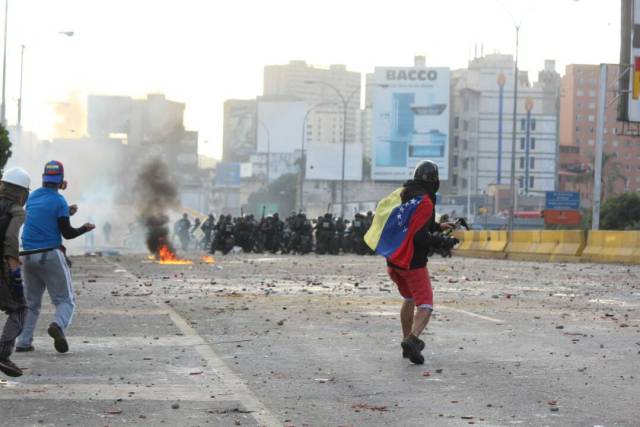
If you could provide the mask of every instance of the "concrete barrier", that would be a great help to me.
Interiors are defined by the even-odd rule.
[[[584,261],[598,262],[640,264],[640,232],[636,231],[590,231],[587,239],[587,243],[582,255]]]
[[[456,249],[456,254],[464,256],[488,258],[505,258],[504,249],[507,243],[506,232],[498,231],[457,231],[453,233],[461,242]]]
[[[580,258],[586,246],[586,232],[581,230],[567,230],[565,231],[549,231],[549,238],[555,239],[557,243],[555,248],[550,258],[550,261],[559,262],[575,262],[580,261]]]
[[[532,261],[571,262],[587,261],[596,262],[612,262],[636,264],[640,264],[640,231],[603,231],[587,232],[580,230],[517,230],[512,232],[509,240],[507,231],[458,231],[453,234],[462,241],[456,250],[456,254],[464,256]]]

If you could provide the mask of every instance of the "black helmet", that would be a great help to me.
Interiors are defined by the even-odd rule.
[[[428,160],[424,160],[417,165],[414,171],[413,180],[420,183],[425,184],[425,186],[429,192],[435,193],[438,192],[440,180],[439,182],[438,168],[437,164],[432,161]]]

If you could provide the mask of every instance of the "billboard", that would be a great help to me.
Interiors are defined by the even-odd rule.
[[[306,163],[305,178],[311,180],[326,180],[337,181],[341,180],[342,174],[342,144],[326,143],[312,143],[307,145],[306,152]],[[363,149],[363,145],[356,143],[349,143],[345,145],[345,180],[358,181],[362,181]]]
[[[376,180],[397,181],[406,180],[420,161],[428,159],[437,163],[440,169],[440,180],[447,180],[448,175],[449,141],[449,108],[450,72],[448,68],[404,67],[376,67],[374,76],[375,84],[373,99],[373,129],[372,178]]]
[[[257,153],[293,153],[301,148],[302,141],[303,123],[307,110],[307,102],[298,100],[271,98],[259,98],[257,110]]]
[[[224,103],[223,151],[223,160],[226,162],[248,162],[250,157],[256,150],[256,100],[229,100]]]

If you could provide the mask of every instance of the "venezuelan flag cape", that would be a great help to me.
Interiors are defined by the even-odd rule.
[[[413,236],[430,220],[434,210],[433,203],[427,195],[415,197],[405,203],[401,203],[401,196],[402,188],[399,188],[378,203],[372,225],[365,236],[365,241],[370,248],[386,258],[391,263],[401,268],[408,269],[414,253]]]

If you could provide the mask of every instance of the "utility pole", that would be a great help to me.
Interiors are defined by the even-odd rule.
[[[3,61],[2,92],[2,97],[0,109],[0,121],[2,126],[6,128],[6,104],[5,100],[6,90],[6,65],[7,53],[6,55],[7,47],[7,39],[8,17],[8,6],[9,0],[5,0],[5,11],[4,34]]]
[[[18,103],[17,128],[20,133],[23,126],[21,126],[22,113],[22,103],[23,81],[23,75],[24,55],[25,45],[21,46],[20,70],[19,94]]]
[[[513,231],[515,206],[517,195],[515,183],[516,147],[517,115],[518,74],[518,59],[519,37],[519,25],[515,25],[516,33],[516,44],[515,59],[514,82],[513,118],[512,135],[511,165],[510,184],[511,201],[509,210],[508,231]]]
[[[607,64],[600,64],[600,68],[598,100],[597,109],[598,107],[597,118],[596,143],[594,174],[594,186],[592,213],[592,230],[599,230],[601,199],[602,172],[602,168],[604,137],[605,112],[606,104],[607,82]]]

